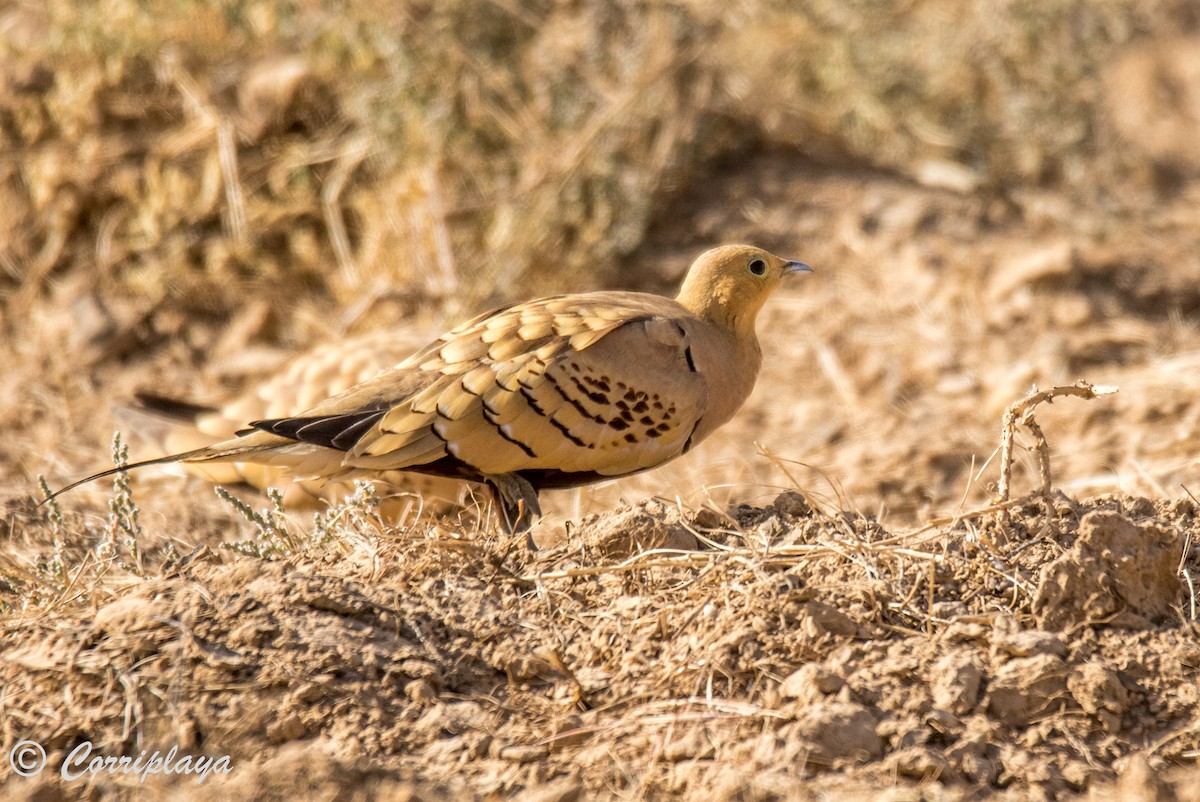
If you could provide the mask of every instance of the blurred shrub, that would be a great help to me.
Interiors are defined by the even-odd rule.
[[[775,145],[894,171],[963,191],[1047,185],[1082,193],[1120,184],[1130,165],[1098,130],[1099,74],[1120,47],[1136,37],[1197,26],[1194,4],[1121,0],[1012,0],[1008,2],[819,0],[804,3],[708,1],[401,0],[397,3],[248,0],[208,3],[173,0],[49,0],[0,11],[0,207],[0,291],[10,321],[35,308],[52,285],[74,282],[102,295],[132,297],[148,308],[170,301],[222,315],[252,292],[277,304],[327,296],[340,308],[398,294],[414,307],[435,305],[454,315],[488,301],[616,283],[615,264],[636,249],[654,215],[667,216],[674,192],[704,192],[697,168],[713,156]]]

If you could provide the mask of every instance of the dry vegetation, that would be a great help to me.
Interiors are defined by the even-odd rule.
[[[979,3],[704,3],[399,2],[383,14],[376,3],[49,1],[0,8],[0,435],[0,499],[6,513],[0,564],[0,783],[5,798],[77,799],[85,785],[14,776],[3,756],[21,738],[41,740],[55,762],[84,739],[108,755],[165,747],[233,756],[234,773],[205,781],[100,777],[86,786],[89,797],[427,799],[1045,799],[1200,800],[1200,503],[1200,37],[1195,3],[1127,0]],[[478,512],[388,526],[365,490],[321,518],[253,497],[240,509],[194,479],[148,476],[71,493],[59,508],[34,508],[40,474],[54,484],[110,461],[111,406],[139,387],[205,401],[225,396],[314,342],[397,325],[428,332],[491,303],[573,287],[667,290],[699,250],[721,241],[752,241],[815,264],[818,273],[781,294],[761,323],[767,369],[742,415],[697,452],[659,471],[600,488],[550,495],[535,554],[496,535]],[[1000,451],[1006,410],[1030,391],[1085,380],[1120,392],[1014,412],[1011,472]]]

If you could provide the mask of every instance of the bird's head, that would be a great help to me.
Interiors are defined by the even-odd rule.
[[[795,273],[812,272],[812,268],[801,262],[785,260],[757,247],[745,245],[726,245],[709,250],[700,255],[690,267],[676,300],[690,311],[708,322],[743,335],[752,334],[756,317],[766,300],[784,278]]]

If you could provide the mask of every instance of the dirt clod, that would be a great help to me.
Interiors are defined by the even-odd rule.
[[[588,516],[580,525],[580,536],[585,547],[600,555],[612,558],[626,557],[636,553],[653,549],[695,550],[698,544],[694,535],[682,524],[678,510],[656,500],[649,500],[607,516]]]
[[[1003,723],[1014,726],[1025,725],[1037,718],[1053,714],[1062,708],[1066,701],[1067,679],[1067,666],[1061,658],[1044,654],[1036,656],[1012,659],[1002,665],[995,673],[988,684],[987,699],[987,710]]]
[[[574,778],[563,778],[542,785],[527,789],[514,798],[514,802],[575,802],[582,798],[583,788],[579,780]]]
[[[1068,551],[1042,569],[1033,606],[1040,628],[1057,630],[1088,623],[1107,623],[1113,626],[1140,628],[1171,614],[1172,607],[1178,604],[1182,593],[1181,582],[1176,573],[1181,557],[1181,543],[1178,533],[1153,523],[1138,524],[1118,512],[1093,511],[1082,519],[1077,540]]]
[[[1109,731],[1116,730],[1129,705],[1129,694],[1117,673],[1107,666],[1098,662],[1088,662],[1073,669],[1067,679],[1067,686],[1076,703],[1087,713],[1097,717]]]
[[[163,617],[169,613],[169,606],[164,600],[154,600],[134,595],[114,600],[96,612],[92,622],[94,629],[98,635],[107,635],[112,636],[139,631],[155,629],[161,626]]]
[[[1046,654],[1062,657],[1067,656],[1067,646],[1061,638],[1054,633],[1037,630],[1019,630],[1010,632],[999,633],[992,640],[992,644],[995,649],[1013,657],[1025,657]]]
[[[839,701],[816,702],[800,714],[794,731],[796,736],[812,746],[808,760],[818,763],[826,764],[842,760],[861,761],[879,757],[884,745],[876,731],[877,717],[867,708],[856,703]]]
[[[944,655],[933,665],[931,683],[934,703],[940,708],[958,715],[962,715],[971,712],[977,704],[983,673],[979,660],[968,652],[957,652]]]
[[[782,698],[799,700],[803,702],[809,702],[839,691],[845,686],[845,679],[825,666],[817,664],[808,664],[788,675],[780,685],[779,692]]]

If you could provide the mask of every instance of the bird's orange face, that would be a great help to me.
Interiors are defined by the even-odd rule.
[[[691,266],[677,298],[680,303],[698,316],[716,325],[740,332],[752,330],[757,313],[784,278],[792,274],[813,271],[807,264],[780,258],[760,248],[744,245],[728,245],[706,251]]]

